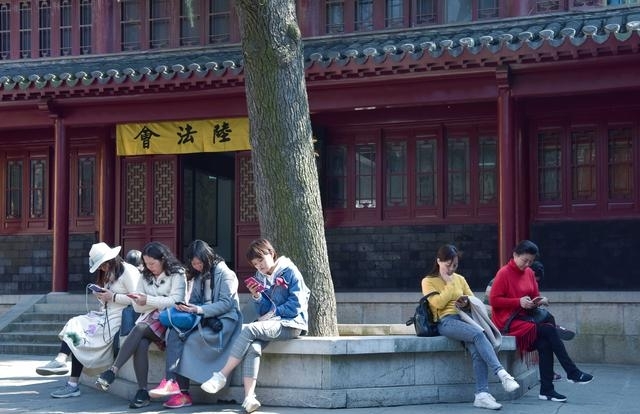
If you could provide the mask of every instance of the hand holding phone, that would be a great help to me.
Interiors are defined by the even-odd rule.
[[[263,292],[265,289],[264,285],[258,281],[255,277],[251,276],[244,280],[246,286],[252,290],[257,292],[258,293]]]
[[[456,300],[455,305],[458,309],[464,309],[468,308],[470,303],[469,300],[468,296],[464,295],[462,296],[461,296]]]
[[[539,296],[533,299],[532,300],[532,301],[536,308],[537,307],[544,306],[544,305],[548,305],[548,301],[545,297]]]
[[[98,293],[106,292],[105,291],[105,289],[95,284],[90,284],[86,287],[92,291]]]

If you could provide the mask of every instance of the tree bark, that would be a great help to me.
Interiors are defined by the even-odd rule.
[[[329,265],[312,133],[304,72],[301,34],[296,19],[295,0],[237,0],[235,4],[238,12],[244,62],[245,85],[250,125],[250,139],[258,214],[262,236],[273,242],[276,249],[293,260],[300,269],[311,292],[309,308],[309,334],[316,336],[338,336],[335,295]]]

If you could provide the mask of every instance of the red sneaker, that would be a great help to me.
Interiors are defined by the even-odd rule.
[[[179,385],[175,381],[163,379],[159,385],[155,388],[149,391],[149,396],[152,398],[159,398],[167,396],[176,395],[181,393]]]
[[[186,393],[182,393],[171,396],[163,405],[164,407],[169,408],[176,408],[187,407],[192,405],[192,399],[190,395]]]

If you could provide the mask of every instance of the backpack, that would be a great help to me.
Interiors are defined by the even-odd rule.
[[[415,313],[406,323],[407,326],[413,324],[418,337],[428,337],[439,336],[437,324],[434,320],[428,302],[428,298],[433,295],[439,292],[432,292],[420,299],[415,311]]]

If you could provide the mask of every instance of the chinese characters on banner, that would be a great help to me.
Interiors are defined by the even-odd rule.
[[[117,125],[117,155],[124,156],[155,154],[174,154],[249,150],[249,125],[248,118],[228,118],[224,119],[186,121],[158,122],[122,124]]]

